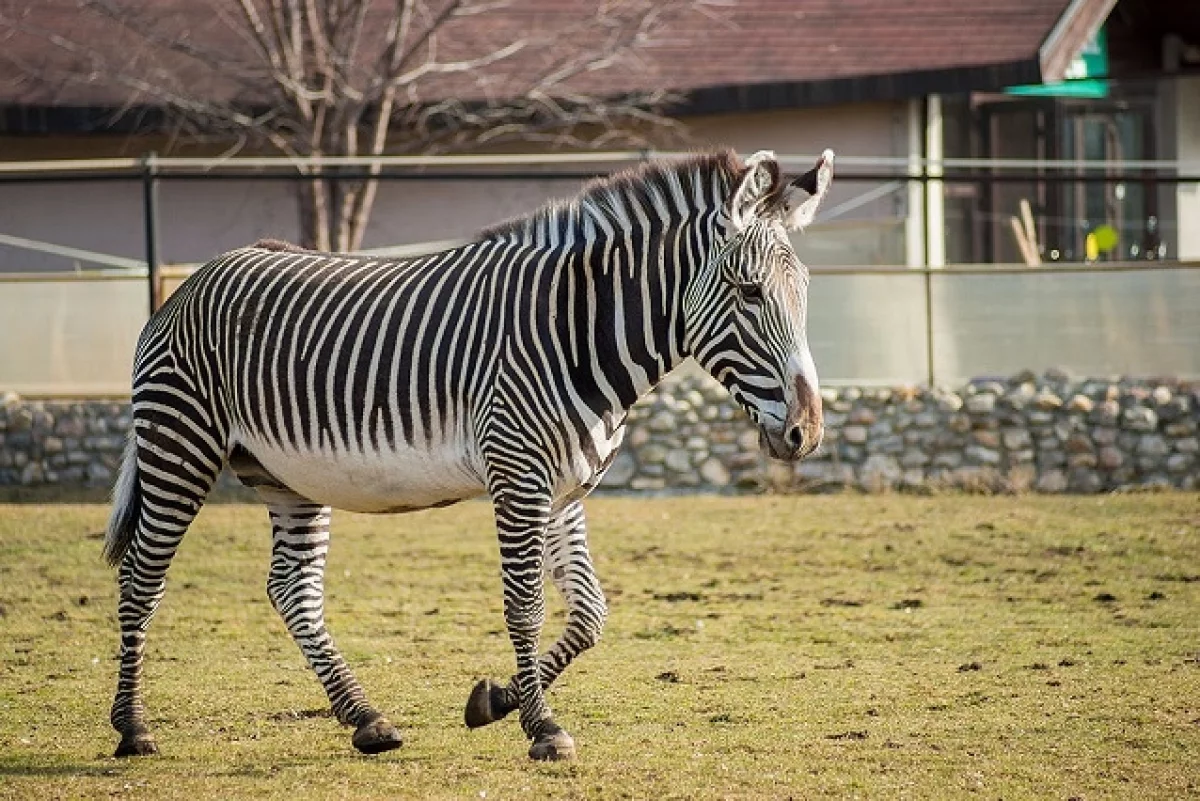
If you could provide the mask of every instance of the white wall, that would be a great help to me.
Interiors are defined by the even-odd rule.
[[[167,262],[203,261],[224,250],[250,243],[263,236],[294,238],[296,230],[295,205],[286,182],[210,181],[164,182],[160,189],[160,260]],[[73,184],[0,184],[0,233],[136,259],[145,258],[142,188],[137,182],[94,182]],[[0,270],[10,271],[70,268],[71,263],[62,258],[19,249],[0,247]]]

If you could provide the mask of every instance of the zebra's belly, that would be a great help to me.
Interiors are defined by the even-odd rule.
[[[295,492],[314,501],[340,509],[359,512],[402,512],[446,505],[485,493],[483,470],[463,444],[439,443],[426,448],[403,446],[380,452],[307,452],[280,448],[244,440],[243,444],[273,477]]]

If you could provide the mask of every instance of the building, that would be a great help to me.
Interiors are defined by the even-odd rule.
[[[1087,233],[1103,224],[1114,226],[1120,239],[1107,258],[1200,257],[1200,235],[1178,221],[1200,212],[1198,185],[1163,182],[1174,175],[1143,170],[1139,181],[1053,183],[1052,171],[1026,169],[1027,181],[907,183],[905,165],[959,158],[1106,160],[1121,174],[1123,163],[1159,159],[1200,162],[1200,7],[1170,0],[924,0],[900,5],[887,0],[741,0],[682,15],[658,41],[641,51],[637,68],[604,72],[593,92],[669,89],[682,97],[672,113],[688,127],[690,145],[729,144],[745,152],[765,147],[783,154],[811,154],[832,146],[842,159],[842,175],[829,206],[835,216],[814,227],[802,246],[812,264],[928,264],[1019,261],[1022,255],[1008,225],[1022,198],[1030,202],[1044,259],[1083,260]],[[121,47],[120,36],[102,36],[105,22],[57,2],[34,3],[27,18],[0,20],[11,31],[0,66],[0,158],[6,161],[137,156],[147,152],[218,152],[144,132],[155,110],[143,95],[131,109],[129,90],[103,80],[51,81],[59,54],[26,30],[32,24]],[[0,184],[0,234],[137,259],[144,257],[140,186],[130,182]],[[369,247],[456,238],[572,191],[578,180],[528,177],[479,183],[430,180],[384,184],[363,246]],[[191,263],[265,235],[295,237],[297,212],[290,181],[162,182],[161,260]],[[0,270],[63,269],[73,263],[57,255],[0,247]],[[213,35],[190,3],[155,4],[196,27],[196,36]],[[1094,59],[1099,44],[1101,81],[1077,80]],[[1051,84],[1073,76],[1077,79],[1057,88],[1008,93],[1010,87]],[[204,71],[189,63],[186,80],[205,82]],[[544,13],[561,13],[565,4],[545,1]],[[868,182],[848,179],[854,172],[874,174]],[[213,97],[231,90],[214,81]],[[947,178],[965,173],[946,166]],[[972,178],[996,171],[975,169]]]

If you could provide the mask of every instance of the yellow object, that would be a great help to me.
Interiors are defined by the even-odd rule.
[[[1115,249],[1119,242],[1119,234],[1111,225],[1103,224],[1096,227],[1090,235],[1095,237],[1098,250],[1103,253],[1108,253]]]
[[[1090,262],[1098,260],[1099,250],[1097,239],[1095,233],[1090,233],[1086,235],[1085,244],[1085,248],[1086,260]]]

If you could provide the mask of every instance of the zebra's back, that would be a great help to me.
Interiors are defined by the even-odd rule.
[[[478,356],[496,348],[498,323],[485,299],[495,278],[469,250],[409,261],[333,257],[327,254],[247,248],[224,255],[200,269],[148,330],[135,373],[135,394],[172,381],[212,405],[213,420],[224,421],[227,453],[239,446],[281,484],[308,498],[360,512],[423,508],[476,495],[484,490],[482,465],[472,413],[475,404],[487,401],[489,360]]]

